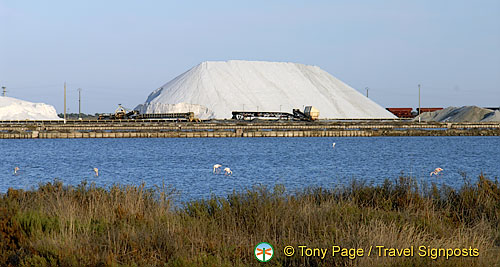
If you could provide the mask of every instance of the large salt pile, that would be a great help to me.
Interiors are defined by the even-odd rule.
[[[461,107],[449,107],[442,110],[431,112],[427,112],[423,113],[418,117],[413,120],[418,121],[419,117],[421,121],[451,122],[470,122],[493,121],[500,121],[500,117],[497,113],[492,110],[479,107],[475,106],[465,106]]]
[[[56,111],[54,107],[50,105],[42,103],[34,103],[14,98],[0,96],[0,120],[58,120],[60,119],[57,115]]]
[[[368,118],[396,118],[393,114],[349,86],[318,67],[294,63],[248,61],[232,60],[229,61],[204,62],[185,72],[151,93],[144,104],[139,105],[135,108],[142,113],[194,112],[196,116],[202,119],[218,118],[231,118],[233,111],[284,111],[291,112],[293,108],[301,108],[311,105],[319,109],[321,118],[363,119]]]

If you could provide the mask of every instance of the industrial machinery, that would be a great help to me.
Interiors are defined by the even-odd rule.
[[[320,113],[318,109],[317,109],[312,106],[306,106],[304,110],[304,113],[309,120],[317,120],[319,117],[319,113]]]
[[[416,117],[419,113],[419,107],[418,109],[417,107],[417,111],[413,111],[413,108],[409,107],[411,108],[387,108],[385,109],[392,113],[399,118],[412,118]],[[420,113],[431,112],[432,112],[444,109],[442,108],[421,108],[420,110],[421,112]]]
[[[143,119],[141,120],[148,119],[169,119],[182,120],[186,120],[191,122],[194,121],[199,122],[199,119],[195,117],[193,112],[186,112],[184,113],[158,113],[142,114],[138,114],[134,116],[133,115],[133,119]]]
[[[412,113],[413,108],[387,108],[385,109],[392,113],[399,118],[413,118],[414,116]]]
[[[313,121],[318,119],[319,115],[319,110],[311,106],[306,106],[303,113],[298,109],[292,109],[292,113],[282,112],[270,112],[262,111],[264,112],[256,111],[232,111],[232,119],[239,120],[251,119],[258,118],[273,118],[291,120],[298,120]]]
[[[284,119],[289,120],[294,118],[293,114],[292,114],[285,112],[264,112],[244,111],[233,111],[232,114],[232,119],[241,120],[247,119],[247,118],[251,119],[256,118],[273,118]]]
[[[112,120],[117,119],[127,119],[131,118],[135,115],[138,114],[138,111],[134,110],[126,112],[128,111],[120,105],[122,104],[118,104],[118,107],[113,114],[100,114],[98,118],[99,120],[110,119]]]
[[[420,113],[430,112],[439,111],[437,110],[441,110],[444,108],[420,108],[422,109],[417,108],[417,114],[418,114],[420,110]]]
[[[100,114],[98,118],[100,120],[137,120],[160,119],[165,119],[182,120],[191,121],[189,122],[195,121],[199,122],[199,119],[195,118],[195,117],[193,112],[177,113],[152,113],[140,114],[140,111],[134,110],[128,111],[119,104],[118,108],[116,109],[114,114]]]

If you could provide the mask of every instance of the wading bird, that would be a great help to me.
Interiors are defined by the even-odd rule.
[[[220,173],[220,168],[223,166],[219,164],[215,164],[213,167],[213,173]]]
[[[336,143],[335,142],[332,144],[332,148],[335,148]]]
[[[438,176],[438,174],[442,171],[444,170],[441,168],[437,168],[432,172],[431,171],[430,176],[434,175]]]
[[[20,169],[20,168],[16,166],[14,169],[14,175],[17,175],[17,173]]]
[[[98,168],[93,168],[93,169],[95,173],[96,178],[98,175],[99,177],[99,172]]]
[[[225,175],[232,175],[233,172],[232,172],[230,168],[227,167],[223,170],[225,171]]]

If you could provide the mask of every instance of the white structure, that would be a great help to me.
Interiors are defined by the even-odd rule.
[[[0,120],[60,120],[55,109],[52,105],[41,103],[35,103],[22,100],[10,97],[6,97],[0,96]]]
[[[142,113],[192,112],[200,119],[219,118],[232,118],[231,111],[283,111],[290,112],[295,108],[303,110],[305,106],[313,106],[320,111],[320,118],[395,118],[395,116],[362,94],[318,67],[294,63],[249,61],[233,60],[229,61],[204,62],[185,72],[151,93],[144,104],[139,105],[135,108]]]

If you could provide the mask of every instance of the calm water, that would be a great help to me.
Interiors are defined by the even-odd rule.
[[[9,187],[29,189],[41,182],[53,181],[55,177],[67,184],[79,184],[83,179],[104,187],[114,183],[127,184],[138,184],[145,182],[147,186],[166,184],[171,185],[181,192],[180,200],[206,197],[213,193],[222,195],[258,184],[269,185],[284,184],[287,189],[294,190],[309,186],[319,186],[332,187],[355,178],[377,184],[387,178],[393,179],[402,173],[414,176],[419,179],[455,186],[462,185],[461,171],[475,178],[482,172],[493,178],[500,176],[500,137],[399,137],[357,138],[242,138],[142,139],[60,139],[38,140],[0,140],[0,192],[5,192]],[[233,176],[212,175],[212,166],[217,163],[230,167],[234,172]],[[429,177],[429,172],[438,167],[445,169],[439,178]],[[99,168],[99,177],[94,177],[93,167]],[[16,165],[21,169],[18,175],[12,174]],[[333,141],[337,145],[332,148]]]

